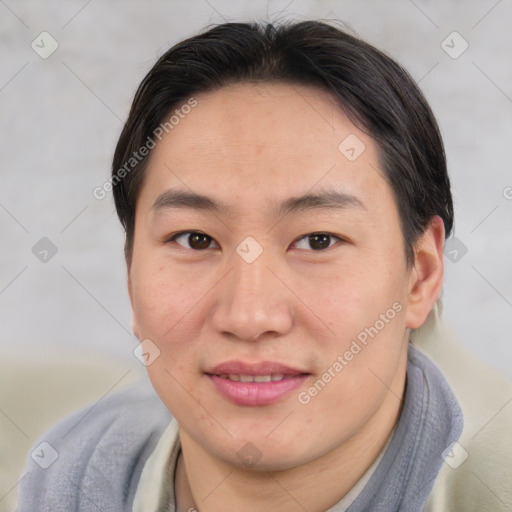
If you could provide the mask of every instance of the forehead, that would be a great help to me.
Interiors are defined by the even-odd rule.
[[[164,189],[180,186],[205,195],[215,192],[219,198],[243,201],[245,205],[254,204],[262,205],[265,200],[275,202],[310,191],[332,188],[359,197],[365,203],[392,196],[379,165],[375,142],[351,122],[335,98],[320,88],[292,84],[270,83],[245,83],[228,86],[212,92],[199,94],[194,97],[198,104],[187,114],[180,116],[180,120],[153,149],[147,169],[143,189],[150,190],[153,197]]]

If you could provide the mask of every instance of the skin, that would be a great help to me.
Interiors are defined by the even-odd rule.
[[[182,452],[177,465],[175,487],[178,510],[223,511],[227,510],[324,511],[340,500],[372,464],[389,438],[399,416],[404,394],[409,330],[421,326],[439,296],[442,288],[444,228],[441,218],[435,217],[416,245],[414,267],[408,267],[394,194],[383,177],[374,141],[353,125],[332,97],[315,87],[275,84],[239,84],[195,96],[199,104],[153,149],[137,204],[133,256],[128,279],[135,333],[140,340],[151,339],[162,353],[147,369],[157,393],[179,423]],[[311,374],[302,387],[269,406],[237,406],[221,396],[203,371],[231,358],[249,362],[275,360]],[[353,340],[398,301],[403,308],[306,406],[297,400],[298,392],[307,390],[350,346]],[[279,216],[274,206],[292,197],[334,189],[356,197],[364,206],[347,205],[343,208],[315,208]],[[230,207],[221,213],[191,208],[152,208],[156,200],[165,190],[174,189],[205,195]],[[356,161],[349,161],[337,147],[350,134],[355,134],[366,146]],[[254,262],[248,264],[235,250],[248,235],[254,238],[264,250]],[[169,242],[173,233],[195,230],[208,235],[206,250],[193,250],[186,235]],[[236,453],[250,441],[261,455],[255,466],[247,467]],[[308,233],[331,233],[328,249],[312,250]]]

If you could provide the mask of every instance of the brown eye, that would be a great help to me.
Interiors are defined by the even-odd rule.
[[[309,235],[309,242],[312,249],[316,250],[320,250],[329,247],[331,238],[330,235],[322,234],[316,234],[312,235]]]
[[[190,246],[194,249],[206,249],[210,245],[211,239],[208,235],[206,235],[198,233],[194,233],[187,236],[189,236],[189,242]]]
[[[186,248],[190,248],[196,250],[204,250],[210,248],[210,244],[213,242],[213,238],[208,235],[198,232],[182,232],[172,237],[171,240]]]
[[[328,248],[333,245],[336,241],[340,241],[342,238],[326,233],[313,233],[303,237],[296,242],[295,245],[296,248],[303,249],[318,251]]]

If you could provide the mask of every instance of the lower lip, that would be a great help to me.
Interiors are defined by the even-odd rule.
[[[309,375],[305,374],[301,374],[296,376],[287,378],[280,381],[260,382],[246,382],[234,381],[214,375],[207,375],[222,395],[237,405],[248,405],[252,406],[267,405],[277,402],[281,398],[302,385]]]

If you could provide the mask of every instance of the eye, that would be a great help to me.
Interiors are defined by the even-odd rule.
[[[308,249],[313,249],[315,251],[320,251],[330,247],[336,243],[336,241],[343,241],[343,239],[335,235],[330,234],[326,233],[311,233],[294,242],[294,247],[296,248],[310,250]]]
[[[208,235],[204,233],[191,231],[187,231],[185,232],[181,232],[174,235],[168,239],[169,242],[174,241],[180,245],[188,249],[198,250],[196,251],[205,250],[211,248],[210,245],[213,242],[218,245],[213,238]]]

